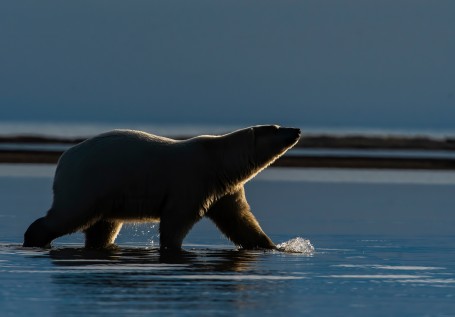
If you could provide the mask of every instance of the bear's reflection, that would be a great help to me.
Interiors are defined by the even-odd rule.
[[[151,270],[166,264],[171,265],[186,265],[199,272],[240,272],[249,268],[259,255],[265,251],[238,250],[233,249],[225,250],[204,250],[204,249],[189,251],[183,250],[179,252],[163,252],[158,249],[138,248],[120,248],[101,250],[93,250],[82,248],[63,248],[61,249],[53,249],[48,253],[55,265],[62,266],[69,266],[89,269],[97,265],[105,265],[105,269],[113,269],[118,268],[119,270],[131,268],[135,266],[149,266]]]
[[[204,249],[177,253],[163,253],[156,249],[122,248],[114,250],[96,251],[79,248],[52,249],[49,254],[56,267],[56,272],[51,277],[57,288],[59,297],[66,297],[75,302],[73,309],[82,311],[89,304],[102,310],[91,312],[103,314],[103,307],[123,309],[125,304],[134,303],[135,309],[162,310],[200,309],[201,305],[206,309],[226,309],[225,305],[235,308],[249,306],[257,304],[257,297],[253,294],[275,293],[279,284],[285,285],[285,281],[267,281],[267,272],[257,266],[260,258],[265,256],[263,251],[225,250],[217,251]]]

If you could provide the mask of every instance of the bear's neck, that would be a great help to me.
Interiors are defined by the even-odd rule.
[[[227,148],[225,151],[221,151],[220,157],[210,158],[209,156],[209,160],[213,160],[213,168],[210,169],[211,173],[210,177],[217,182],[217,188],[220,188],[221,193],[228,193],[236,191],[242,186],[258,172],[258,168],[253,163],[249,150],[241,151],[237,149],[230,151]]]
[[[196,164],[189,167],[195,171],[197,177],[211,194],[218,198],[226,194],[237,190],[259,170],[253,161],[251,144],[249,144],[247,139],[238,135],[216,136],[202,136],[184,141],[181,144],[187,151],[184,156],[192,157],[190,161]]]

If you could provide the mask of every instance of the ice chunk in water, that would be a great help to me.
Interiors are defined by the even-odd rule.
[[[299,237],[297,237],[277,245],[277,249],[280,251],[291,253],[300,253],[308,255],[312,255],[314,252],[314,247],[309,240]]]

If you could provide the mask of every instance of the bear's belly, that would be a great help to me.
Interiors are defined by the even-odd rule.
[[[155,199],[147,197],[146,198],[140,197],[118,197],[106,201],[102,204],[105,206],[103,214],[105,218],[128,222],[155,222],[159,221],[164,207],[165,199]]]

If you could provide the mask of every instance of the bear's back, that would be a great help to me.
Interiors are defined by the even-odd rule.
[[[66,187],[73,186],[68,184],[71,180],[78,187],[93,183],[100,183],[107,184],[111,182],[121,182],[125,183],[132,179],[138,178],[138,175],[150,172],[160,173],[156,166],[168,165],[173,157],[179,157],[174,154],[176,148],[172,145],[178,141],[142,132],[131,130],[113,130],[99,135],[89,139],[65,151],[58,163],[55,175],[54,184],[54,189],[61,184]]]
[[[114,159],[116,157],[131,156],[143,153],[147,151],[153,151],[154,147],[158,150],[161,148],[166,148],[170,145],[175,143],[176,141],[171,139],[154,135],[140,131],[130,130],[113,130],[88,139],[67,150],[63,155],[61,159],[70,159],[75,156],[80,161],[95,156],[110,157],[110,159]]]

